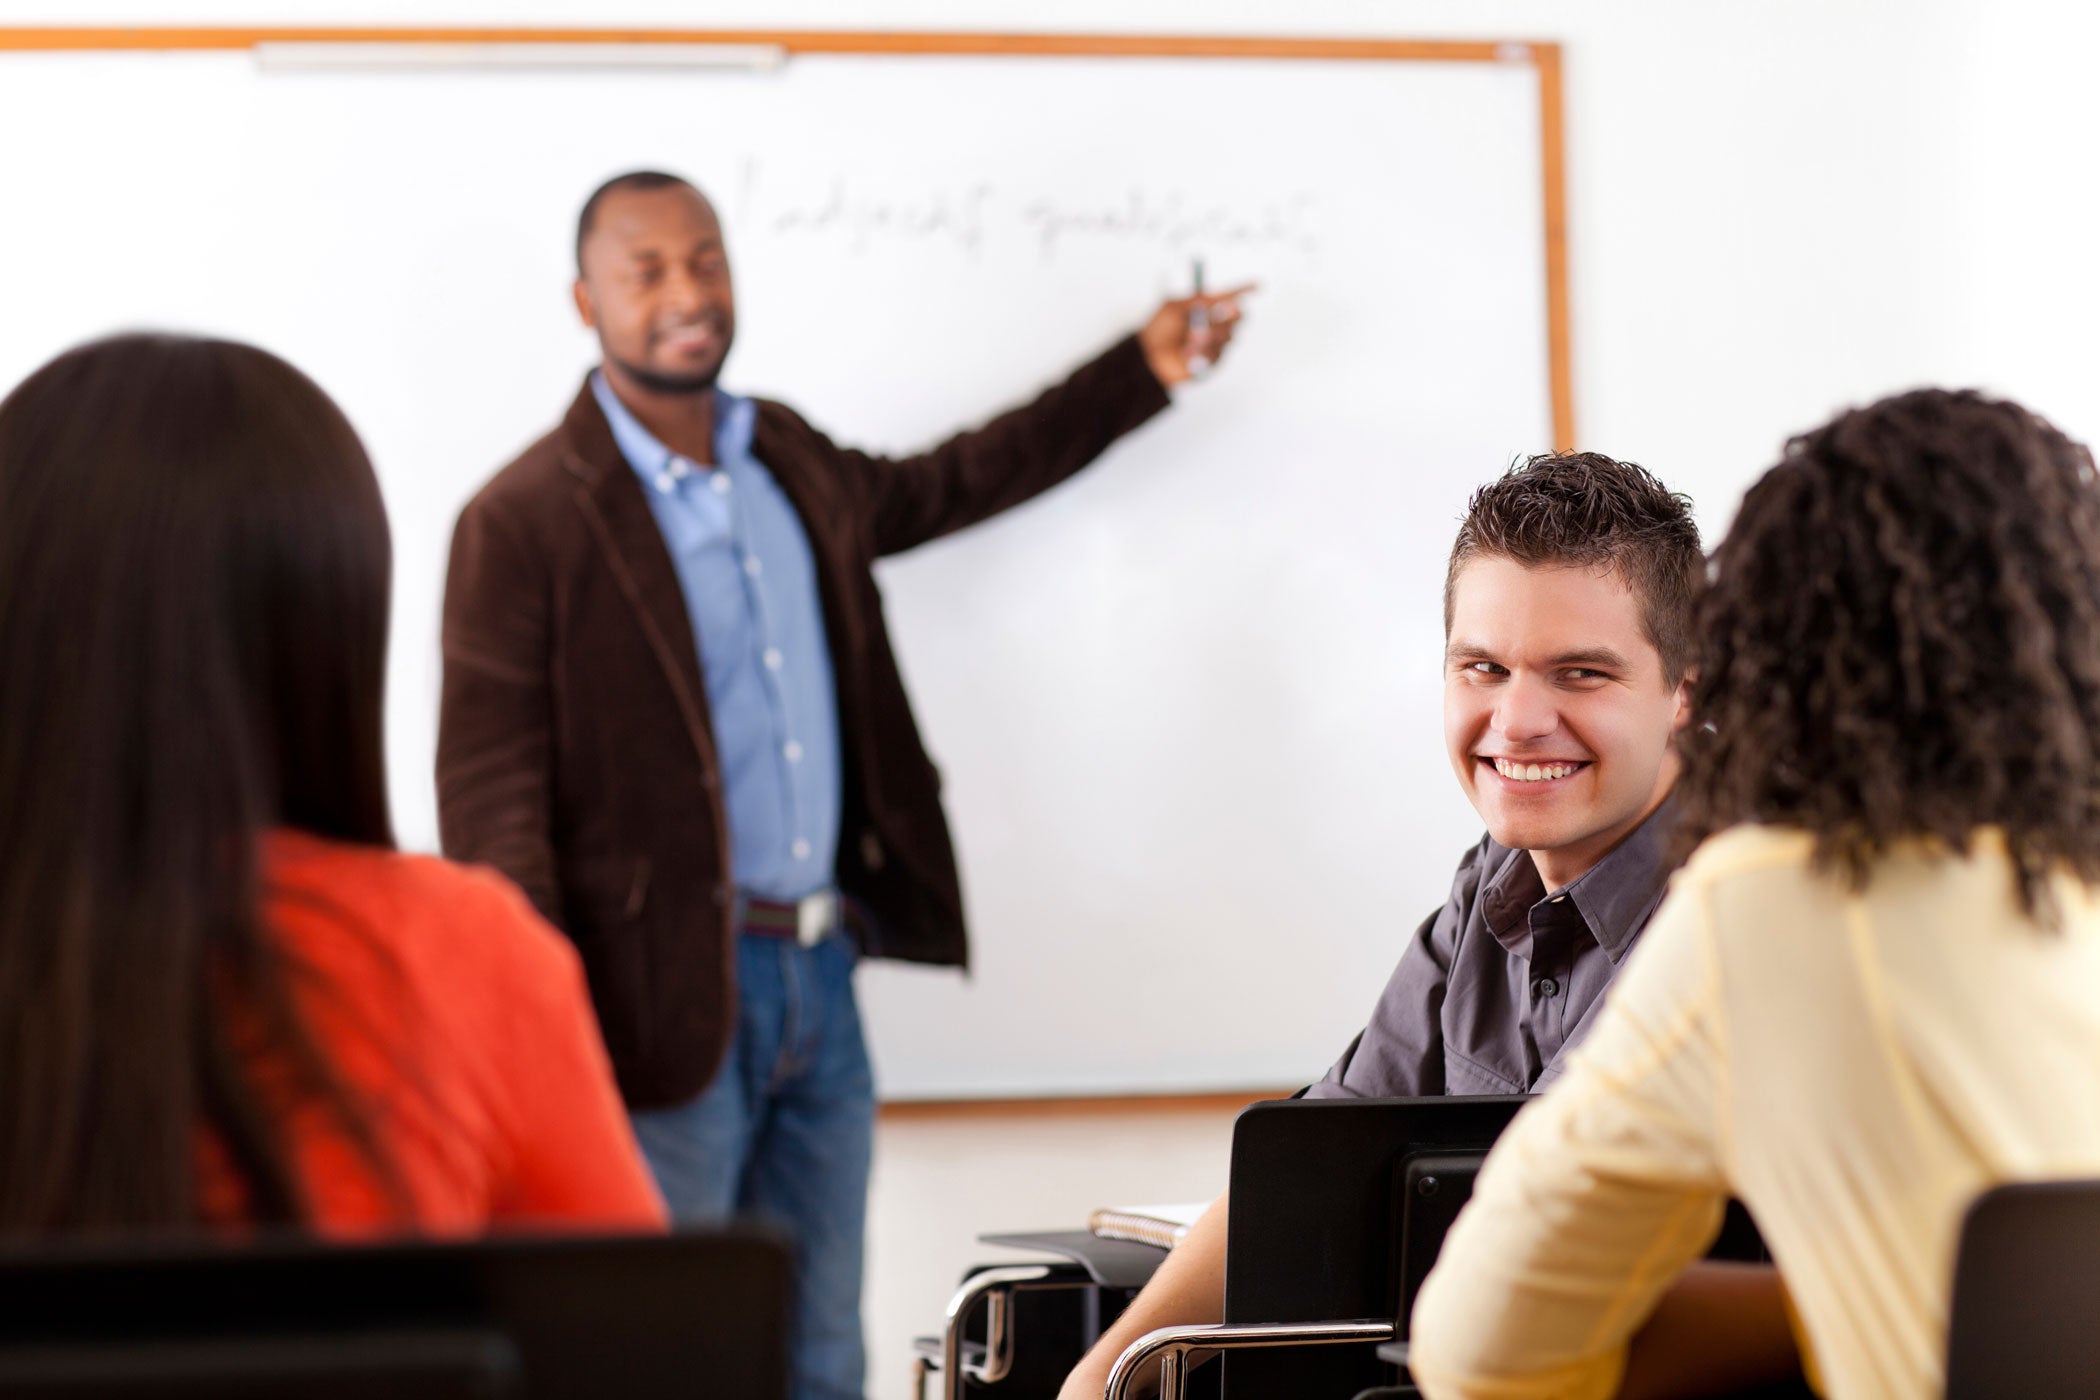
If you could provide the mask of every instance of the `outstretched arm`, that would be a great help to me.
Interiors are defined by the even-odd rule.
[[[1113,1362],[1129,1345],[1149,1332],[1162,1327],[1218,1323],[1223,1319],[1225,1252],[1229,1198],[1222,1194],[1193,1224],[1131,1304],[1082,1359],[1061,1388],[1059,1400],[1101,1400]]]
[[[1706,1262],[1694,1265],[1677,1280],[1632,1341],[1618,1400],[1666,1400],[1670,1397],[1716,1396],[1779,1383],[1800,1374],[1801,1360],[1788,1317],[1783,1286],[1776,1268],[1767,1264]]]
[[[1085,467],[1117,440],[1163,410],[1169,403],[1166,387],[1191,378],[1191,358],[1221,354],[1240,318],[1235,292],[1166,302],[1141,328],[1031,401],[918,455],[890,458],[824,446],[849,464],[845,479],[860,493],[875,555],[894,554],[977,522],[1047,490]],[[1190,329],[1191,315],[1201,305],[1208,329]]]

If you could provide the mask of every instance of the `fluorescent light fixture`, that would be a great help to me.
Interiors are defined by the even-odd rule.
[[[788,52],[782,45],[732,44],[581,42],[494,42],[472,43],[422,42],[260,42],[252,50],[258,67],[265,72],[448,71],[526,71],[654,70],[663,71],[718,70],[768,72],[782,67]]]

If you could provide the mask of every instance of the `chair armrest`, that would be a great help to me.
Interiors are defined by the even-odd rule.
[[[1096,1287],[1087,1269],[1078,1263],[1061,1262],[1049,1264],[996,1265],[972,1272],[948,1303],[941,1337],[927,1340],[913,1364],[913,1393],[915,1400],[925,1400],[928,1378],[939,1372],[944,1400],[961,1400],[967,1383],[983,1386],[995,1385],[1007,1379],[1013,1365],[1015,1341],[1011,1309],[1013,1296],[1019,1292],[1067,1290]],[[973,1310],[980,1301],[986,1305],[986,1340],[982,1345],[966,1341],[963,1331]]]
[[[1004,1379],[1012,1360],[1009,1326],[1009,1303],[1013,1286],[1044,1281],[1053,1275],[1053,1266],[1021,1265],[989,1268],[970,1278],[951,1300],[946,1311],[941,1369],[951,1395],[960,1395],[965,1377],[988,1385]],[[979,1366],[965,1365],[963,1328],[969,1312],[979,1299],[988,1299],[989,1310],[984,1362]]]
[[[1190,1352],[1292,1346],[1383,1343],[1393,1341],[1397,1328],[1391,1319],[1356,1320],[1263,1324],[1217,1324],[1161,1328],[1139,1338],[1116,1359],[1104,1390],[1104,1400],[1128,1400],[1130,1388],[1137,1373],[1156,1358],[1161,1364],[1160,1400],[1180,1400]]]

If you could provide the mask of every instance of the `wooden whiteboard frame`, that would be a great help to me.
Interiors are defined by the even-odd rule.
[[[1528,64],[1538,72],[1550,401],[1554,447],[1566,452],[1576,448],[1567,271],[1563,95],[1560,45],[1529,41],[1462,41],[844,31],[374,27],[110,27],[0,27],[0,52],[237,51],[265,44],[415,45],[639,45],[760,46],[797,54],[1243,58]],[[996,1114],[1013,1109],[1085,1114],[1132,1109],[1231,1112],[1255,1099],[1283,1096],[1288,1090],[1246,1090],[1236,1093],[915,1101],[879,1107],[885,1120]]]
[[[249,49],[261,44],[632,45],[764,46],[792,54],[851,54],[1239,58],[1357,61],[1486,62],[1530,65],[1538,75],[1547,310],[1548,377],[1554,448],[1567,452],[1576,448],[1566,245],[1563,91],[1559,44],[1533,41],[1438,41],[1060,34],[628,29],[305,27],[156,27],[0,27],[0,51],[220,51]]]

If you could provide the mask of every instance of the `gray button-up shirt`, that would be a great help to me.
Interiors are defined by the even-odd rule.
[[[1358,1040],[1305,1096],[1318,1098],[1525,1093],[1541,1090],[1560,1073],[1565,1053],[1584,1035],[1618,966],[1631,950],[1665,892],[1673,807],[1669,800],[1590,870],[1549,898],[1529,854],[1485,838],[1460,862],[1448,903],[1418,928]]]

